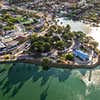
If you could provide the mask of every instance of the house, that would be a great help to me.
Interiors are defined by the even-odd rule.
[[[73,52],[75,56],[80,58],[80,59],[84,61],[89,60],[89,55],[88,54],[83,52],[84,51],[78,50],[76,50]]]
[[[14,40],[6,43],[8,49],[11,49],[17,47],[18,43],[18,41]]]
[[[27,33],[19,32],[15,32],[15,38],[13,39],[18,39],[23,38],[23,39],[27,36],[25,34]]]

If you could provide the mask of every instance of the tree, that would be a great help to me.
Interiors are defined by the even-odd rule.
[[[42,63],[43,68],[47,70],[48,70],[49,67],[47,66],[51,64],[51,59],[47,57],[45,58],[43,58]]]
[[[8,60],[9,58],[10,60],[10,55],[5,55],[4,58]]]
[[[51,45],[51,39],[49,37],[43,36],[39,36],[39,37],[35,35],[34,34],[31,38],[31,47],[30,48],[31,52],[36,52],[40,53],[45,52],[49,52],[50,51],[52,46]]]
[[[68,32],[68,35],[72,38],[74,38],[75,35],[74,32]]]
[[[3,24],[0,24],[0,28],[1,30],[3,26],[1,25]]]
[[[63,28],[61,26],[57,25],[57,33],[60,34],[63,32]]]
[[[82,38],[86,36],[86,34],[80,31],[76,32],[74,32],[76,37],[78,38]]]
[[[62,50],[63,50],[65,46],[65,42],[60,40],[58,41],[57,41],[55,45],[57,49]]]
[[[67,60],[71,60],[71,62],[74,58],[74,55],[72,53],[68,53],[68,55],[67,53],[65,57],[66,59]]]
[[[50,43],[49,42],[45,42],[47,43],[44,43],[44,52],[46,52],[50,51],[51,47]]]
[[[66,40],[68,40],[69,37],[67,33],[64,33],[63,35],[63,39]]]
[[[98,47],[99,43],[95,41],[91,41],[90,44],[93,45],[94,49]]]
[[[70,32],[64,32],[63,37],[65,41],[68,40],[70,40],[75,37],[74,33],[69,31]]]
[[[49,27],[48,32],[49,32],[53,33],[57,31],[57,26],[55,25],[53,25]]]
[[[35,35],[30,36],[31,43],[32,43],[38,39],[38,38],[37,34],[33,34]]]
[[[10,30],[14,29],[14,26],[5,26],[4,25],[3,30],[7,30],[5,31]]]
[[[53,41],[56,42],[60,40],[58,36],[53,36]]]
[[[31,47],[31,50],[36,52],[40,52],[40,53],[44,51],[45,47],[44,49],[43,43],[38,42],[40,41],[37,41],[33,42],[33,43]]]
[[[48,37],[52,36],[52,32],[48,32],[48,33],[44,35]]]
[[[70,25],[67,25],[65,28],[65,32],[69,32],[71,28]]]
[[[80,31],[76,32],[74,32],[75,34],[76,39],[81,42],[85,41],[84,40],[85,37],[86,39],[86,34]]]

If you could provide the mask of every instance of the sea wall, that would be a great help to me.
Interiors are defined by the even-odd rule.
[[[98,60],[95,64],[87,65],[88,64],[80,65],[70,64],[56,63],[51,63],[45,66],[42,67],[47,68],[45,67],[49,68],[53,67],[56,68],[68,68],[72,69],[81,68],[91,69],[97,67],[99,64],[100,66],[100,55],[98,56]],[[15,60],[12,60],[0,61],[0,64],[9,63],[28,63],[40,65],[42,66],[42,60],[38,59],[19,59]]]

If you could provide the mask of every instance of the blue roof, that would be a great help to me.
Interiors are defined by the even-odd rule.
[[[85,60],[89,59],[89,55],[88,54],[83,52],[84,51],[79,50],[75,50],[74,53],[75,56],[77,56],[83,60]]]

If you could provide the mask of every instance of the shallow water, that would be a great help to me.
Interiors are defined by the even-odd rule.
[[[87,87],[85,83],[81,80],[81,77],[87,73],[88,69],[72,69],[74,70],[68,69],[61,69],[51,68],[48,70],[47,71],[43,70],[41,66],[36,66],[32,64],[16,63],[14,63],[9,64],[1,64],[0,67],[0,100],[99,100],[100,96],[100,88],[98,84],[98,86],[92,85]],[[100,69],[99,66],[97,70],[99,70]]]

